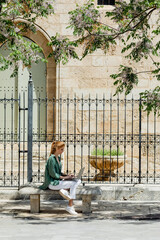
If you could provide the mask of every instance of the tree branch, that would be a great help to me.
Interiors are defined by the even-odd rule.
[[[153,7],[155,8],[151,7],[147,9],[146,9],[137,15],[133,18],[131,20],[126,27],[127,29],[128,27],[132,22],[133,21],[138,17],[142,15],[143,13],[149,11],[147,10],[154,9],[155,10],[157,8]]]
[[[119,36],[125,34],[127,32],[132,31],[137,27],[139,26],[137,25],[140,25],[153,11],[157,9],[155,8],[153,8],[150,12],[145,15],[147,16],[145,16],[140,20],[142,21],[139,21],[136,25],[131,28],[127,29],[121,33],[118,33],[113,39],[113,40]]]
[[[140,71],[142,72],[138,72],[135,74],[147,73],[152,73],[152,71]]]
[[[149,55],[149,56],[156,67],[158,69],[159,69],[156,64],[156,63],[150,54]]]
[[[99,23],[102,25],[106,26],[116,31],[117,31],[119,30],[115,28],[108,25],[104,23],[98,22]]]
[[[148,12],[141,20],[142,21],[139,21],[136,25],[131,28],[127,29],[122,32],[115,33],[113,34],[109,34],[103,33],[101,34],[97,33],[99,34],[93,33],[88,33],[90,34],[82,38],[85,39],[86,39],[91,36],[98,36],[96,35],[101,36],[107,36],[112,38],[112,40],[113,40],[120,36],[121,35],[122,35],[130,31],[132,31],[146,19],[151,13],[157,9],[156,7],[152,8],[154,7],[150,8],[152,10]],[[117,31],[119,30],[112,28]]]
[[[9,10],[12,10],[10,9],[14,8],[14,6],[11,7],[6,9],[5,11],[1,12],[0,11],[0,16],[1,16]]]

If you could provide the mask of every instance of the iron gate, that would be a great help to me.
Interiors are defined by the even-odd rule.
[[[28,100],[27,105],[25,101],[26,97],[26,92],[19,94],[18,98],[14,98],[13,92],[11,98],[5,93],[4,98],[0,100],[1,105],[0,106],[1,115],[0,119],[1,123],[0,140],[0,149],[1,153],[0,166],[0,186],[4,186],[8,187],[12,186],[14,187],[18,187],[26,181],[32,181],[32,122],[33,90],[32,77],[30,73],[30,78],[28,84],[28,97],[27,95]]]

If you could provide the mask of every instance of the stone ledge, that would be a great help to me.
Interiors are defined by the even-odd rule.
[[[95,198],[93,195],[93,199],[99,200],[114,201],[120,200],[121,201],[127,200],[128,201],[133,201],[138,200],[142,202],[155,201],[159,201],[160,197],[160,185],[142,184],[135,184],[137,185],[131,184],[88,184],[88,183],[84,186],[86,187],[80,186],[77,189],[77,200],[81,199],[79,194],[82,190],[82,188],[84,189],[88,189],[86,188],[92,189],[97,187],[102,191],[102,195],[95,196]],[[22,186],[19,192],[17,188],[6,188],[2,187],[4,188],[0,188],[0,191],[1,199],[23,199],[23,198],[27,199],[27,194],[22,195],[21,192],[23,192],[22,188]],[[57,193],[53,194],[50,190],[47,190],[46,198],[55,200],[62,199],[60,195]],[[43,194],[42,199],[44,196]],[[29,194],[28,197],[29,199]]]

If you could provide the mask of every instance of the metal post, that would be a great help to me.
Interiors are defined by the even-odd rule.
[[[141,98],[140,96],[139,103],[139,183],[141,183],[141,142],[142,138],[141,140],[142,136],[141,135],[142,131],[141,120],[142,116],[141,107]]]
[[[20,162],[21,154],[20,156],[21,150],[21,112],[20,114],[21,108],[21,96],[19,92],[19,152],[18,167],[18,189],[20,186]]]
[[[27,178],[28,182],[32,182],[32,139],[33,141],[32,137],[33,133],[32,135],[33,127],[33,89],[32,74],[30,73],[28,85],[28,163],[27,174]]]

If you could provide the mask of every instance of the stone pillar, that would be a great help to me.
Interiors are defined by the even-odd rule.
[[[40,194],[31,194],[30,197],[30,212],[33,213],[39,213],[40,211]]]
[[[92,212],[91,209],[91,195],[82,195],[82,213],[91,213]]]

